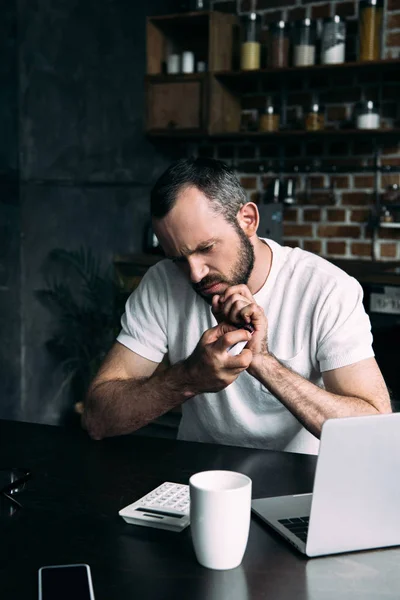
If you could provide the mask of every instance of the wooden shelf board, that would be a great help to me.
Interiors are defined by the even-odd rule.
[[[154,130],[146,132],[148,136],[154,138],[191,138],[195,139],[202,138],[207,138],[211,140],[216,140],[221,139],[225,140],[246,139],[275,139],[295,137],[299,138],[326,137],[343,137],[348,136],[361,137],[365,136],[372,137],[376,136],[383,137],[400,137],[400,127],[393,129],[384,129],[370,130],[352,129],[316,131],[292,130],[274,132],[246,131],[231,132],[208,134],[204,131],[174,130]]]
[[[282,75],[286,73],[308,73],[318,72],[322,70],[326,71],[339,72],[343,70],[373,70],[379,68],[400,68],[400,59],[380,59],[382,60],[359,62],[350,62],[335,64],[319,64],[307,66],[294,66],[278,68],[271,68],[243,71],[223,71],[215,72],[214,75],[219,78],[230,79],[249,78],[267,75]]]
[[[217,71],[211,72],[215,77],[226,82],[232,81],[232,83],[251,79],[256,80],[268,76],[291,74],[317,73],[323,71],[340,72],[344,70],[372,70],[382,68],[388,68],[399,69],[400,75],[400,59],[384,59],[379,61],[357,62],[352,62],[337,64],[332,64],[324,65],[320,64],[307,66],[262,69],[245,71]],[[205,73],[180,74],[172,75],[161,75],[168,80],[174,81],[177,77],[186,75],[191,76],[195,75],[204,76],[210,72]],[[162,76],[159,75],[147,75],[146,78],[152,80]]]
[[[319,131],[292,130],[273,132],[262,132],[258,131],[252,132],[218,133],[213,134],[209,137],[214,138],[223,137],[228,139],[231,138],[233,139],[237,137],[264,138],[297,137],[315,137],[336,136],[340,137],[349,136],[355,136],[357,137],[368,136],[372,137],[376,135],[381,136],[400,136],[400,128],[393,129],[377,129],[371,130],[365,129],[327,129]]]
[[[166,74],[166,73],[146,75],[145,80],[150,83],[175,83],[181,81],[194,81],[201,80],[205,79],[209,72],[202,72],[200,73],[194,72],[192,73],[188,73]]]
[[[200,139],[207,138],[208,136],[207,132],[200,130],[182,130],[176,129],[177,130],[170,129],[172,130],[149,130],[145,133],[148,137],[156,139]]]
[[[149,15],[148,19],[153,22],[179,20],[185,20],[195,18],[205,17],[209,17],[212,11],[192,11],[190,12],[186,12],[170,14],[150,16]]]

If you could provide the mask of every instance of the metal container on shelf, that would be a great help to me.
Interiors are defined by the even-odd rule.
[[[261,16],[254,12],[250,12],[241,18],[241,60],[240,64],[242,70],[255,70],[260,68],[261,64],[261,45],[260,41],[261,31]]]
[[[383,16],[383,0],[360,0],[359,7],[359,60],[364,61],[379,60],[381,56],[382,30]]]
[[[292,205],[296,203],[295,188],[295,180],[292,178],[288,178],[290,179],[287,179],[285,183],[286,183],[283,195],[283,203],[286,205]]]
[[[317,34],[316,21],[307,18],[294,23],[293,38],[294,51],[293,56],[294,66],[307,66],[314,65],[316,61],[316,42]]]
[[[345,21],[338,15],[333,16],[335,17],[324,19],[323,25],[321,45],[321,64],[334,64],[343,63],[345,59],[346,25]]]
[[[281,21],[269,24],[268,37],[267,64],[271,68],[278,68],[287,67],[289,64],[289,51],[290,45],[289,24],[281,19]]]

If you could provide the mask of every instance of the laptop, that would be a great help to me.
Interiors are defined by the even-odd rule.
[[[400,545],[400,413],[330,419],[323,424],[313,489],[312,493],[257,499],[252,501],[252,511],[298,549],[309,557]]]

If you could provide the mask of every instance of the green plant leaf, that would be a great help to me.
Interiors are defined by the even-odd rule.
[[[89,249],[80,248],[72,251],[57,248],[51,251],[48,257],[49,272],[45,278],[46,288],[35,292],[37,299],[50,313],[54,320],[54,332],[45,345],[67,377],[64,384],[85,393],[90,382],[113,343],[120,328],[120,311],[115,310],[120,290],[109,269],[102,269],[100,262]],[[75,396],[73,401],[84,400]]]

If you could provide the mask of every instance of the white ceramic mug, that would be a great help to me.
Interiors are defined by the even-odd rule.
[[[194,549],[198,562],[205,567],[219,570],[232,569],[240,565],[247,545],[249,531],[251,511],[251,498],[252,482],[250,478],[243,474],[232,471],[213,470],[195,474],[189,479],[190,493],[190,510],[191,532]]]

